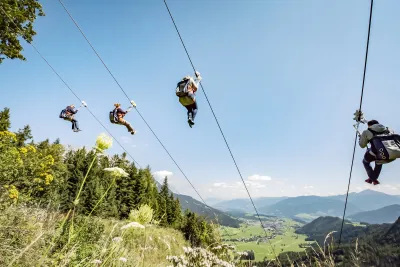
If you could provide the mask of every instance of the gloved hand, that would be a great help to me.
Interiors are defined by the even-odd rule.
[[[355,114],[354,112],[354,117],[353,119],[358,122],[363,123],[364,123],[364,120],[365,122],[364,116],[361,110],[356,110]]]

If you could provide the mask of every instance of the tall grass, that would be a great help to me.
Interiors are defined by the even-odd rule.
[[[67,223],[48,254],[44,253],[61,223],[64,216],[58,213],[50,213],[42,209],[29,208],[22,206],[11,206],[0,211],[0,266],[96,266],[166,266],[169,262],[165,259],[170,255],[177,255],[183,253],[183,247],[188,246],[181,233],[175,230],[163,228],[149,224],[142,227],[128,226],[137,224],[129,224],[129,221],[122,221],[108,220],[92,217],[88,225],[85,218],[80,216],[75,216],[75,225],[79,228],[82,224],[87,224],[78,236],[73,236],[68,245],[69,232]],[[45,255],[41,260],[40,255]]]

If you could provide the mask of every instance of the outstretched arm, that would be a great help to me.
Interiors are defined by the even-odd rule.
[[[78,109],[74,109],[74,108],[69,107],[68,106],[67,111],[73,114],[76,114],[78,111]]]

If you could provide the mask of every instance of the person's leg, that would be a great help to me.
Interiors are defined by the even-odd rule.
[[[373,180],[375,180],[375,175],[374,170],[371,166],[371,162],[375,160],[375,157],[369,153],[368,149],[364,156],[363,160],[363,164],[369,178]]]
[[[192,120],[193,122],[195,118],[198,110],[197,102],[196,101],[193,105],[192,103]]]
[[[66,116],[64,119],[64,120],[69,121],[70,121],[72,126],[72,130],[75,130],[75,126],[73,117],[71,116]]]
[[[72,121],[73,125],[73,129],[78,130],[79,130],[78,121],[74,119]]]
[[[376,164],[375,162],[374,174],[374,178],[371,179],[378,180],[379,177],[382,169],[382,164]]]
[[[121,124],[125,126],[126,126],[127,130],[131,133],[134,133],[135,131],[131,125],[130,123],[125,120],[121,118],[120,121]]]
[[[192,115],[193,117],[192,110],[192,105],[189,105],[184,107],[187,109],[187,114],[188,120],[192,120]]]

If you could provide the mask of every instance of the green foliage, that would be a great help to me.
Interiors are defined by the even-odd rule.
[[[20,53],[23,49],[18,38],[22,38],[29,43],[33,41],[33,36],[37,34],[33,29],[33,23],[36,19],[37,15],[44,16],[41,4],[36,0],[6,0],[4,1],[0,1],[0,53],[0,65],[5,57],[12,59],[16,59],[26,60],[24,56]]]
[[[0,131],[6,131],[11,127],[10,114],[10,109],[8,108],[4,108],[4,110],[0,112]]]
[[[206,222],[204,218],[199,216],[196,214],[187,210],[186,210],[182,225],[181,230],[184,234],[185,238],[190,242],[192,246],[197,247],[210,245],[216,243],[220,241],[220,236],[216,226],[213,225]]]
[[[160,190],[158,197],[158,217],[160,221],[161,225],[169,225],[175,227],[179,227],[181,223],[182,219],[182,215],[179,200],[174,198],[174,195],[170,192],[168,184],[168,179],[166,176]]]

